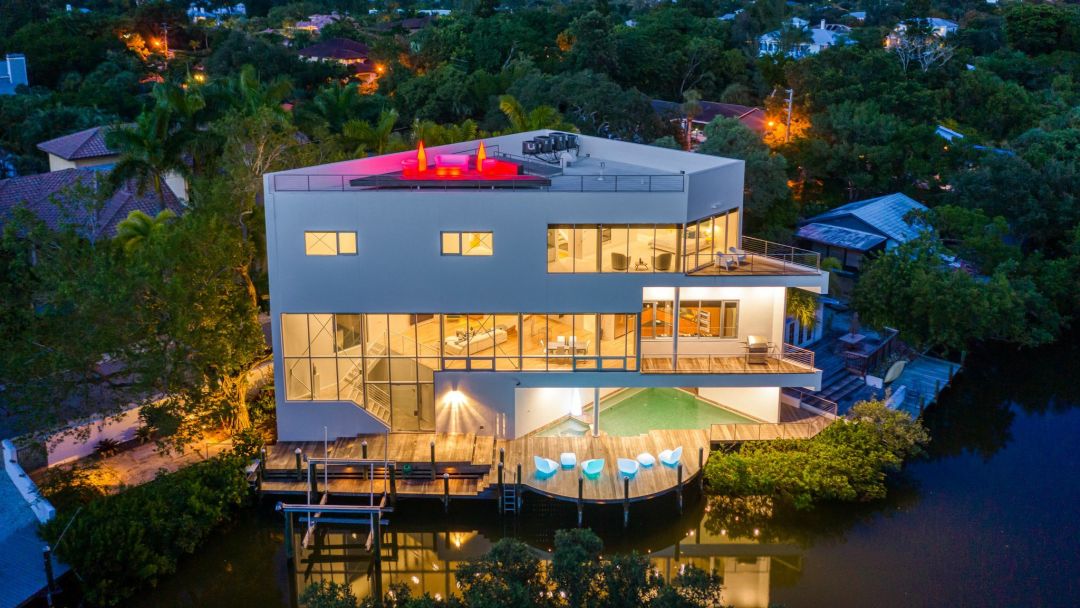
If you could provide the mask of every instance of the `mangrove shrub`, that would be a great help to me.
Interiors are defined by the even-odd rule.
[[[205,461],[118,494],[91,501],[75,513],[63,512],[43,527],[43,535],[55,548],[58,557],[71,566],[78,575],[86,601],[93,605],[106,606],[120,605],[142,588],[156,584],[161,578],[174,572],[181,555],[193,553],[217,526],[231,517],[235,510],[248,496],[249,490],[244,472],[245,458],[231,452]],[[59,542],[60,535],[70,520],[70,526]]]
[[[907,413],[889,409],[882,400],[856,403],[848,414],[812,438],[801,440],[781,440],[759,443],[744,443],[736,452],[714,452],[706,466],[706,480],[712,493],[736,496],[770,496],[778,500],[789,502],[799,509],[806,509],[821,501],[865,501],[883,498],[886,493],[886,474],[899,470],[905,459],[917,454],[929,439],[925,429]]]

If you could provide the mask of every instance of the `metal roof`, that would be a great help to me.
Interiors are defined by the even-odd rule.
[[[893,240],[902,243],[912,240],[923,232],[923,226],[910,223],[904,219],[912,211],[926,211],[928,207],[901,193],[895,193],[875,198],[853,202],[808,219],[805,223],[827,223],[832,220],[847,216],[853,216]]]
[[[46,583],[44,568],[43,549],[46,543],[37,536],[39,522],[29,505],[4,470],[0,468],[0,547],[4,547],[0,554],[0,608],[14,608],[21,605],[44,588]],[[53,559],[55,577],[59,576],[69,568]]]
[[[818,223],[811,223],[800,227],[796,232],[796,236],[812,241],[842,248],[859,251],[867,251],[884,242],[886,238],[879,235],[844,227]]]

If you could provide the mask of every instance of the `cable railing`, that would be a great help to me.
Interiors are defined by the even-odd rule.
[[[737,373],[811,373],[816,371],[814,367],[814,352],[789,344],[783,344],[779,352],[748,352],[741,354],[690,354],[642,356],[642,373],[659,374],[714,374]]]

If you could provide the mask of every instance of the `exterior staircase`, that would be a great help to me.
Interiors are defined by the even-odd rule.
[[[850,371],[846,368],[844,359],[827,348],[816,351],[815,365],[822,370],[822,390],[810,392],[810,394],[838,403],[840,413],[844,412],[855,400],[863,396],[859,393],[864,393],[868,388],[863,377]]]

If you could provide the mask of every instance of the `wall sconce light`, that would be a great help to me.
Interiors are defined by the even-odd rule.
[[[467,400],[464,394],[458,390],[450,390],[445,397],[445,403],[452,408],[457,408],[465,405]]]

